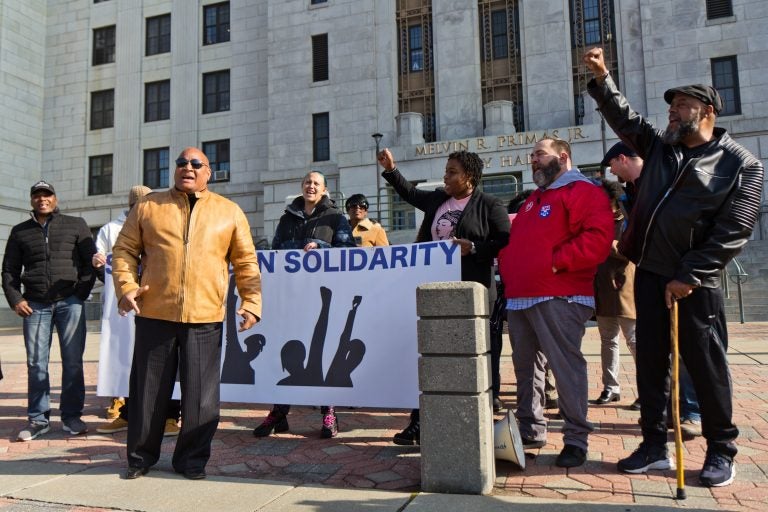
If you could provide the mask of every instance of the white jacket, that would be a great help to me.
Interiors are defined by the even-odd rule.
[[[114,244],[126,220],[127,216],[128,210],[124,210],[117,219],[111,221],[100,228],[95,241],[97,252],[105,255],[111,252]]]

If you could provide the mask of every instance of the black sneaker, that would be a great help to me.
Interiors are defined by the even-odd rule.
[[[723,454],[708,451],[703,468],[699,476],[699,480],[701,484],[707,487],[716,487],[725,486],[731,484],[735,477],[735,465],[731,457]]]
[[[617,466],[619,470],[626,473],[637,474],[644,473],[651,469],[656,470],[665,470],[674,469],[674,465],[672,461],[668,456],[666,445],[658,446],[651,446],[643,442],[640,445],[629,457],[619,460]]]
[[[394,435],[393,440],[394,444],[401,445],[420,445],[420,422],[412,420],[411,421],[408,426],[401,432]]]
[[[568,468],[580,466],[584,464],[586,460],[586,450],[583,449],[574,445],[566,444],[556,459],[555,464],[559,467]]]
[[[493,400],[493,411],[494,413],[498,413],[502,411],[503,409],[503,405],[499,397],[494,397]]]
[[[264,437],[269,436],[272,432],[279,433],[288,431],[289,429],[288,421],[286,416],[277,414],[275,414],[272,410],[261,424],[253,430],[253,435],[256,437]]]
[[[524,449],[535,449],[540,448],[546,445],[546,440],[538,440],[521,436],[522,444]]]

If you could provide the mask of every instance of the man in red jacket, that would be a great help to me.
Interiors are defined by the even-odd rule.
[[[549,363],[555,377],[563,426],[564,447],[555,462],[558,467],[577,467],[585,462],[591,425],[587,420],[588,389],[587,366],[581,350],[581,341],[585,331],[585,322],[592,316],[594,308],[593,281],[597,267],[608,256],[613,237],[613,216],[607,195],[572,166],[570,145],[566,141],[547,138],[535,143],[531,157],[533,179],[538,188],[524,203],[511,227],[509,243],[499,254],[499,266],[507,300],[509,329],[517,384],[517,415],[524,448],[540,448],[546,444],[546,421],[543,413],[545,364]]]

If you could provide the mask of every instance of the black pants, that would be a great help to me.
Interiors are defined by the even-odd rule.
[[[726,357],[727,345],[727,332],[722,293],[720,289],[697,288],[686,298],[678,301],[678,333],[680,354],[691,376],[700,405],[702,420],[702,434],[707,440],[709,450],[733,457],[738,451],[734,442],[738,435],[738,430],[732,422],[732,385]],[[640,399],[643,437],[646,442],[657,446],[666,443],[667,433],[665,418],[666,405],[670,392],[670,311],[664,303],[665,286],[671,279],[637,268],[635,280],[635,298],[637,314],[637,384]]]
[[[148,467],[156,463],[160,455],[167,409],[178,370],[182,397],[182,428],[178,437],[172,460],[173,468],[179,472],[203,469],[210,457],[210,446],[219,422],[220,399],[219,394],[222,323],[191,324],[136,317],[135,344],[130,378],[127,453],[129,466]]]

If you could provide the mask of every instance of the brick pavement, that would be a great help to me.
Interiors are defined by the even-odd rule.
[[[339,409],[341,432],[337,438],[328,440],[319,438],[320,412],[309,407],[293,407],[290,417],[291,432],[262,439],[253,438],[251,430],[267,412],[267,406],[223,403],[221,423],[215,439],[208,474],[299,483],[317,483],[337,487],[407,491],[418,491],[420,479],[420,459],[418,449],[391,445],[390,438],[408,422],[408,412],[403,410]],[[596,428],[590,439],[589,461],[583,467],[566,470],[553,466],[562,443],[558,419],[552,418],[547,446],[530,452],[525,472],[509,462],[498,461],[494,495],[563,499],[593,502],[675,506],[674,496],[675,472],[654,472],[650,475],[627,475],[616,473],[615,462],[632,451],[639,441],[638,413],[625,407],[635,399],[634,371],[630,356],[622,356],[622,403],[590,408],[589,417]],[[681,503],[684,507],[729,510],[764,509],[768,491],[768,350],[762,347],[768,333],[768,323],[731,324],[731,371],[735,386],[735,420],[741,431],[735,484],[717,490],[700,487],[696,480],[706,451],[702,438],[684,444],[688,500]],[[29,443],[13,442],[17,432],[25,423],[26,386],[24,364],[6,359],[2,366],[7,378],[0,383],[0,464],[16,460],[113,466],[117,472],[125,468],[125,432],[111,436],[95,434],[77,437],[65,435],[56,417],[50,434]],[[84,419],[94,432],[107,399],[95,397],[96,361],[86,362],[87,399]],[[590,374],[590,398],[595,398],[600,392],[599,344],[595,328],[590,328],[585,345]],[[510,358],[505,357],[502,364],[502,398],[507,406],[514,406],[514,377]],[[159,470],[171,471],[170,458],[174,445],[173,439],[165,439]],[[93,512],[100,509],[61,507],[52,510]],[[0,499],[0,510],[13,507],[16,500]],[[54,363],[52,383],[60,382],[60,367]],[[0,336],[0,355],[5,350]]]

